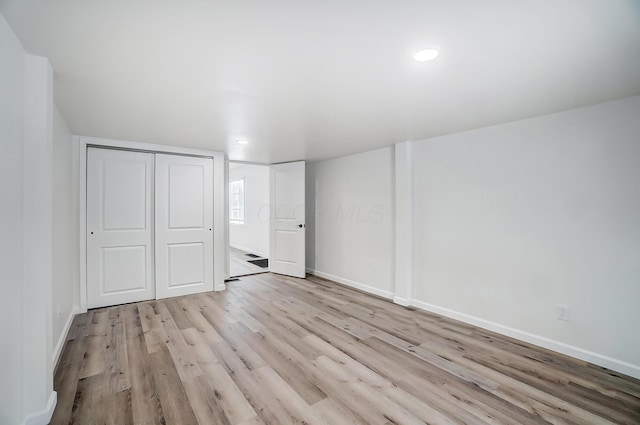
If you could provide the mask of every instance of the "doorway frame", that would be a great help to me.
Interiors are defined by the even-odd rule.
[[[214,282],[214,291],[221,291],[226,289],[225,280],[228,264],[228,255],[227,248],[228,244],[227,213],[228,205],[226,184],[227,176],[227,158],[223,152],[163,145],[103,138],[82,136],[72,136],[77,144],[78,159],[77,164],[78,174],[79,236],[79,308],[82,313],[87,312],[87,251],[86,240],[87,218],[86,214],[87,200],[86,192],[87,188],[87,149],[91,147],[171,154],[212,158],[214,163],[213,178],[213,200],[214,204],[213,215],[214,240],[213,244]]]
[[[226,244],[226,279],[231,279],[236,277],[231,275],[231,266],[230,251],[231,247],[230,242],[230,232],[231,226],[229,218],[229,194],[230,174],[229,167],[231,163],[235,163],[244,165],[263,166],[269,168],[275,164],[239,160],[235,160],[227,158],[226,163],[226,171],[225,180],[226,193],[225,197],[226,201],[226,227],[227,231]],[[270,273],[270,267],[263,271],[257,272],[255,274]],[[271,259],[271,248],[269,242],[269,250],[267,258]],[[271,191],[270,183],[269,185],[269,191]]]

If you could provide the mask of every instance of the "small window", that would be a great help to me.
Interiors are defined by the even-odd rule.
[[[232,182],[230,182],[230,186],[229,193],[230,198],[229,207],[230,209],[229,213],[230,223],[235,224],[244,225],[245,209],[244,202],[245,198],[244,191],[244,179],[240,179]]]

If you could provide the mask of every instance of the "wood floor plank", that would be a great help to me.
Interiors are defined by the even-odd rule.
[[[82,363],[86,352],[86,338],[78,338],[68,341],[63,353],[54,378],[54,388],[57,392],[58,401],[51,422],[54,425],[62,425],[70,422],[74,402]]]
[[[285,381],[309,404],[314,404],[326,398],[326,394],[307,378],[306,370],[312,365],[309,361],[292,347],[269,334],[263,335],[257,335],[246,335],[248,343],[265,361],[267,365],[282,376]]]
[[[312,408],[318,417],[323,420],[327,424],[332,424],[357,425],[362,423],[360,419],[349,410],[345,408],[331,398],[326,398],[314,404]]]
[[[154,311],[153,304],[149,302],[146,302],[137,304],[141,324],[145,338],[145,342],[149,353],[153,353],[166,347],[167,337],[166,332],[163,326],[159,315]]]
[[[106,344],[106,335],[95,335],[86,337],[87,343],[87,349],[83,361],[79,376],[80,379],[103,373],[105,368],[104,351]]]
[[[397,404],[373,387],[354,376],[343,368],[337,363],[325,356],[320,356],[317,360],[317,366],[322,374],[332,380],[340,383],[349,399],[356,403],[360,412],[365,409],[370,413],[376,414],[392,423],[411,424],[417,425],[425,423],[413,415],[405,408]]]
[[[128,364],[125,328],[123,318],[120,314],[121,307],[116,307],[110,310],[107,328],[106,339],[106,343],[104,351],[104,390],[111,394],[115,394],[130,388],[128,368]]]
[[[419,346],[414,345],[385,332],[377,332],[375,337],[417,358],[467,382],[489,391],[493,390],[498,386],[495,382],[468,369],[459,366],[447,359],[433,354],[427,350]],[[357,323],[357,320],[351,319],[352,321]]]
[[[464,394],[453,394],[444,391],[435,383],[431,382],[431,376],[427,375],[423,369],[408,367],[412,364],[397,358],[386,356],[380,356],[376,350],[347,335],[342,336],[333,328],[323,330],[318,328],[318,334],[304,338],[310,343],[320,347],[319,339],[325,346],[332,346],[348,355],[358,362],[385,378],[394,385],[398,385],[404,390],[416,397],[423,397],[424,393],[432,394],[428,399],[428,404],[442,414],[454,420],[455,423],[476,423],[481,422],[476,413],[482,416],[487,406],[480,406],[469,397],[463,398]],[[332,352],[328,351],[327,355],[331,358]],[[508,420],[502,423],[511,423]],[[392,348],[386,344],[386,348]]]
[[[90,311],[86,314],[81,314],[75,316],[70,329],[67,335],[67,340],[71,340],[80,338],[85,337],[88,333],[88,329],[90,328],[94,313],[93,311]]]
[[[411,372],[409,376],[405,375],[398,381],[398,385],[408,388],[415,393],[420,387],[427,388],[431,391],[437,391],[442,395],[446,395],[454,404],[454,408],[443,406],[443,413],[455,416],[465,410],[478,417],[487,416],[500,423],[537,424],[546,423],[541,417],[506,401],[483,389],[474,384],[449,374],[435,366],[424,362],[387,343],[376,338],[372,338],[363,342],[376,352],[384,353],[386,358],[394,358],[403,363],[405,369]],[[414,377],[422,378],[416,381]]]
[[[75,317],[53,379],[58,401],[51,424],[119,424],[164,425],[353,424],[640,424],[640,380],[456,321],[422,311],[413,310],[315,276],[299,279],[266,273],[227,283],[228,290],[91,310]]]
[[[287,412],[277,400],[273,394],[263,390],[259,385],[254,373],[245,368],[241,368],[231,375],[234,381],[252,407],[255,411],[261,421],[268,424],[292,424],[294,422]]]
[[[208,424],[206,423],[225,425],[231,425],[232,423],[227,416],[218,402],[215,394],[211,392],[208,379],[201,376],[183,383],[185,392],[199,424]]]
[[[621,410],[606,404],[610,399],[602,394],[597,400],[590,399],[570,390],[559,379],[551,382],[535,377],[535,370],[534,374],[508,367],[494,360],[489,361],[487,357],[477,356],[472,359],[477,362],[493,369],[505,375],[515,377],[519,380],[527,385],[531,386],[554,396],[561,398],[578,407],[596,414],[611,418],[615,423],[632,425],[637,424],[640,419],[640,413],[635,406],[626,406]]]
[[[164,417],[157,389],[155,388],[154,372],[151,366],[151,360],[144,337],[144,333],[140,333],[134,337],[127,339],[127,351],[129,362],[131,388],[132,410],[132,416],[136,425],[155,425],[164,423]]]
[[[104,411],[104,418],[103,423],[117,425],[134,425],[132,410],[131,391],[127,389],[115,394],[108,395],[108,400],[104,403],[107,407]]]
[[[275,399],[282,409],[286,412],[292,423],[298,424],[323,425],[324,423],[298,393],[293,389],[269,366],[264,366],[251,372],[256,381],[263,391],[268,391]]]
[[[251,303],[247,309],[254,318],[264,324],[266,331],[260,335],[271,335],[280,341],[289,345],[308,359],[315,359],[321,354],[312,347],[307,344],[303,343],[303,338],[309,335],[309,331],[303,328],[283,315],[273,314],[266,311],[258,305]]]
[[[193,322],[189,318],[186,313],[186,308],[181,305],[179,297],[174,299],[168,299],[163,303],[167,308],[174,323],[176,324],[177,328],[181,330],[193,327]]]
[[[310,335],[305,338],[306,342],[317,347],[323,351],[327,357],[331,359],[337,364],[347,367],[354,376],[360,380],[367,383],[381,392],[396,403],[405,408],[415,416],[430,424],[449,424],[454,422],[437,410],[402,389],[384,377],[377,374],[373,370],[317,337],[314,335]]]
[[[178,328],[169,309],[167,307],[168,303],[158,303],[157,309],[167,337],[166,341],[166,345],[173,359],[174,364],[182,381],[188,381],[203,374],[195,358],[194,352],[190,350],[188,345],[185,341],[183,335]]]
[[[104,400],[104,381],[101,376],[94,376],[81,379],[78,382],[73,405],[74,406],[72,414],[68,423],[71,425],[78,424],[98,424],[102,416],[104,415],[102,411],[108,407],[107,403],[102,404]]]
[[[227,323],[226,326],[218,328],[218,332],[229,346],[237,355],[242,362],[248,369],[253,370],[263,366],[266,364],[265,362],[256,351],[251,349],[246,341],[241,336],[247,329],[241,322],[236,322],[234,323]]]
[[[224,414],[231,424],[241,423],[249,420],[255,417],[256,413],[223,367],[210,349],[203,337],[195,328],[191,328],[182,331],[188,344],[195,349],[197,360],[204,374],[196,380],[205,392],[205,402],[212,408],[219,408]]]
[[[442,356],[447,356],[453,361],[492,379],[500,385],[493,392],[493,393],[513,404],[533,413],[538,413],[546,420],[553,423],[580,424],[585,423],[595,423],[610,424],[610,422],[563,400],[532,387],[523,385],[520,381],[495,371],[461,356],[451,356],[451,353],[437,346],[428,345],[433,352]]]
[[[193,328],[197,329],[208,344],[214,344],[222,341],[222,338],[215,330],[203,315],[200,308],[193,298],[178,299],[178,301],[185,311],[185,313]]]
[[[150,354],[152,369],[153,367],[154,387],[156,388],[165,421],[167,425],[172,424],[194,425],[198,423],[183,384],[168,349],[163,349]]]

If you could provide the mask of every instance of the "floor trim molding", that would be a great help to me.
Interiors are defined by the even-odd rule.
[[[640,366],[635,365],[597,353],[537,335],[503,325],[473,316],[437,306],[424,302],[416,300],[412,300],[411,305],[417,308],[460,321],[532,344],[578,359],[586,361],[627,375],[635,378],[640,379]]]
[[[76,314],[82,313],[80,307],[75,306],[71,310],[63,329],[63,331],[55,346],[53,353],[53,370],[55,370],[66,341],[69,332],[74,318]]]
[[[358,282],[347,279],[327,273],[323,272],[314,269],[306,268],[307,273],[326,279],[328,279],[347,286],[366,292],[391,300],[394,298],[394,294],[392,292],[383,290]]]
[[[393,297],[393,302],[404,307],[408,307],[412,305],[412,300],[410,299],[405,298],[396,296]]]
[[[56,390],[51,393],[45,409],[39,412],[33,413],[26,416],[24,421],[24,425],[44,425],[49,424],[53,415],[55,408],[57,404],[57,394]]]

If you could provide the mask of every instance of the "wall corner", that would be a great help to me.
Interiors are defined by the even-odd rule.
[[[394,302],[404,306],[410,305],[413,295],[413,176],[412,142],[403,142],[395,145],[395,291]]]

